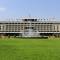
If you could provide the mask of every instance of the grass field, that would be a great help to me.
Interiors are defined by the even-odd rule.
[[[28,39],[14,38],[7,39],[9,38],[5,39],[0,39],[0,60],[60,60],[60,39]]]

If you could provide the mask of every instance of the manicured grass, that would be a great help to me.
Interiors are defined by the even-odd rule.
[[[5,38],[1,39],[0,40],[0,60],[60,60],[60,39],[59,38],[57,39],[25,39],[21,38],[23,39],[19,38],[13,38],[7,39],[9,38],[3,39]]]

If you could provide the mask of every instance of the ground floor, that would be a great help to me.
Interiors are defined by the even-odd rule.
[[[26,32],[22,33],[0,33],[0,37],[53,37],[51,36],[56,37],[60,37],[60,33],[40,33],[36,32],[38,33],[34,32],[28,33],[29,32]]]

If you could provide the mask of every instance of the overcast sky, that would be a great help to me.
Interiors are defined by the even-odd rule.
[[[3,17],[1,18],[7,17],[5,18],[10,17],[14,17],[25,16],[29,16],[29,15],[33,16],[46,17],[53,17],[60,18],[60,0],[0,0],[0,18]]]

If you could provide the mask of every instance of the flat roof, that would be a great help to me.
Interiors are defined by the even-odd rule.
[[[0,19],[0,23],[30,23],[29,21],[24,21],[24,18],[23,18],[21,19],[6,19],[4,20]],[[55,19],[37,19],[37,21],[33,21],[33,22],[31,20],[31,23],[55,23],[60,23],[60,20],[55,20],[57,19],[53,20]],[[25,19],[29,19],[27,18],[25,18]],[[32,19],[34,19],[33,17]]]

